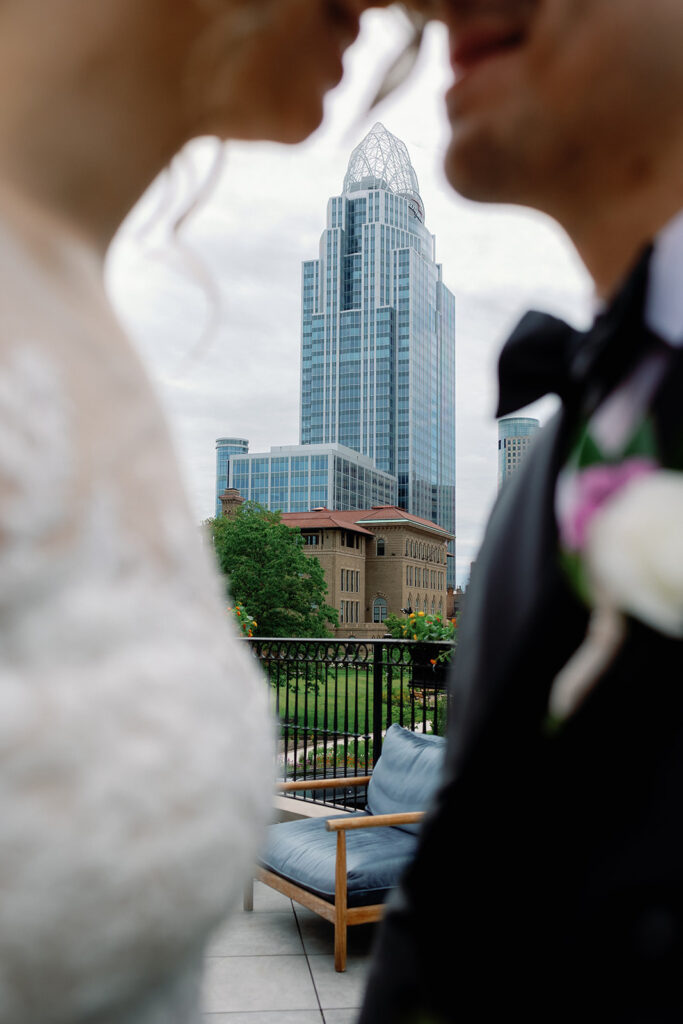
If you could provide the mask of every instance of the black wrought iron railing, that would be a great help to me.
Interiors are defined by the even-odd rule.
[[[363,640],[254,638],[246,640],[260,663],[271,684],[275,709],[280,725],[279,752],[280,777],[287,780],[309,780],[370,775],[381,752],[383,734],[395,722],[416,731],[444,734],[448,712],[446,681],[451,644],[392,640]],[[365,791],[345,788],[299,792],[298,797],[348,807],[365,806]]]

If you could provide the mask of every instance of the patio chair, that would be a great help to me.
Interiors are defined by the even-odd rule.
[[[414,733],[394,723],[386,733],[381,754],[371,776],[282,783],[279,790],[286,792],[367,785],[367,811],[356,814],[290,821],[271,826],[256,878],[334,923],[335,971],[346,970],[347,926],[376,921],[381,918],[387,893],[396,886],[416,847],[420,821],[439,784],[445,748],[445,739],[428,734]],[[244,910],[253,909],[253,879],[245,890]]]

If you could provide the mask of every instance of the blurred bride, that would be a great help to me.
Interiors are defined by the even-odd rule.
[[[0,1021],[31,1024],[177,1024],[197,1020],[201,957],[207,936],[235,899],[266,818],[274,769],[266,688],[249,656],[229,632],[216,580],[202,552],[182,493],[165,426],[147,381],[107,302],[102,285],[102,259],[113,233],[140,194],[185,142],[199,134],[298,142],[319,125],[324,92],[341,78],[341,54],[357,34],[361,0],[0,0],[0,774]]]

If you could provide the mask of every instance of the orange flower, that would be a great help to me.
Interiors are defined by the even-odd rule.
[[[241,613],[240,609],[236,609],[236,613],[237,615],[241,615]]]
[[[416,642],[418,638],[417,634],[413,634],[413,637]]]
[[[430,664],[435,665],[436,665],[437,662],[436,659],[430,659]]]

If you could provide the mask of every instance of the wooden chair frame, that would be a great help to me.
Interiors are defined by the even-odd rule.
[[[425,816],[422,811],[356,817],[350,816],[325,820],[326,830],[337,833],[334,902],[329,902],[273,872],[259,868],[255,874],[256,879],[273,888],[323,917],[334,925],[335,971],[345,972],[347,951],[347,926],[378,921],[384,913],[384,903],[348,908],[347,898],[346,831],[372,827],[383,827],[418,823]],[[279,784],[278,790],[282,792],[353,787],[368,784],[370,776],[357,777],[298,781]],[[245,886],[244,901],[244,911],[253,911],[253,877]]]

